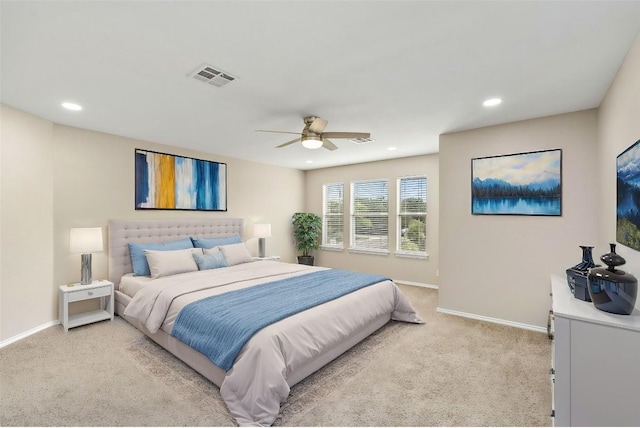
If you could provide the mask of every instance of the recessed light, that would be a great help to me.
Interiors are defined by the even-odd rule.
[[[74,103],[68,102],[64,102],[60,105],[65,108],[69,110],[75,111],[79,111],[82,110],[82,106],[79,105]]]
[[[500,104],[502,101],[502,99],[498,98],[491,98],[493,99],[489,99],[483,102],[483,105],[486,107],[496,106]]]
[[[307,160],[306,163],[309,164],[314,162],[311,160]]]
[[[388,147],[387,150],[389,151],[393,151],[398,149],[395,147]]]

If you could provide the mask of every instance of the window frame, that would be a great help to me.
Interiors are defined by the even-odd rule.
[[[389,248],[389,178],[378,178],[380,179],[357,180],[350,181],[350,202],[349,225],[350,229],[349,234],[350,238],[349,245],[349,251],[357,253],[383,254],[385,255],[390,253]],[[386,186],[386,201],[387,209],[385,213],[367,213],[365,217],[377,217],[386,218],[386,227],[387,231],[386,236],[386,248],[381,248],[361,247],[356,245],[356,222],[355,205],[356,193],[355,189],[357,185],[365,183],[384,183]]]
[[[396,202],[396,254],[400,256],[423,258],[428,257],[427,248],[427,236],[426,231],[428,215],[428,179],[426,174],[418,174],[409,176],[397,177],[396,183],[397,187]],[[415,179],[423,177],[425,186],[425,211],[421,212],[405,212],[401,211],[402,203],[402,195],[401,188],[403,180]],[[419,250],[415,251],[402,249],[402,218],[409,216],[413,217],[418,216],[423,216],[424,218],[425,230],[424,251]]]
[[[344,225],[344,182],[336,182],[334,183],[327,183],[323,184],[322,195],[323,195],[322,208],[322,235],[321,248],[325,249],[342,250],[344,249],[344,232],[345,234]],[[327,211],[327,187],[336,186],[341,185],[342,195],[342,213],[328,214]],[[336,217],[340,216],[342,219],[342,240],[340,244],[332,244],[328,242],[327,235],[328,230],[327,223],[327,216],[332,217]]]

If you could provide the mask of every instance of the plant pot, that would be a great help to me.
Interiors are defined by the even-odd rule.
[[[298,260],[299,265],[300,264],[312,266],[314,265],[314,256],[298,256],[297,258]]]

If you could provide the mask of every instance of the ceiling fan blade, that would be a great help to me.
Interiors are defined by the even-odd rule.
[[[317,134],[321,134],[329,122],[325,120],[320,118],[315,118],[311,124],[309,126],[309,130]]]
[[[298,138],[291,140],[280,145],[276,146],[276,148],[279,148],[287,146],[297,142],[301,141],[301,138]]]
[[[329,140],[325,138],[322,138],[323,146],[325,148],[331,151],[338,149],[338,148],[334,143]]]
[[[322,134],[322,137],[331,138],[349,138],[347,139],[356,138],[370,138],[370,133],[347,132],[327,132]]]
[[[287,134],[302,135],[302,133],[298,132],[281,131],[265,130],[254,130],[257,132],[261,132],[278,133]]]

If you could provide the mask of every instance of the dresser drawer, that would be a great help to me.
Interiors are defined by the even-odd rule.
[[[68,293],[68,301],[72,302],[90,299],[100,297],[109,296],[111,293],[111,286],[106,286],[102,287],[98,287],[85,290],[81,290]]]

